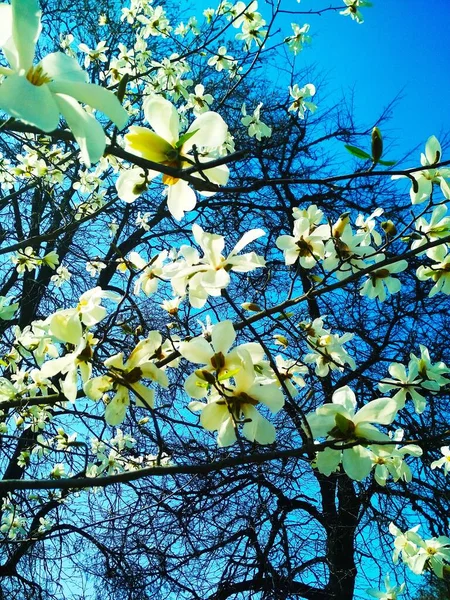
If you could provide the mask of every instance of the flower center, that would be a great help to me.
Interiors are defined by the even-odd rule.
[[[27,80],[32,84],[36,86],[41,86],[44,84],[49,83],[53,80],[43,70],[42,66],[38,65],[35,67],[31,66],[26,75]]]

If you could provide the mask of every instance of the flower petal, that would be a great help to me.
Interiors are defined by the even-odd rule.
[[[54,80],[80,82],[85,83],[88,79],[87,73],[83,70],[75,59],[61,52],[54,52],[44,57],[40,63],[44,72]]]
[[[168,186],[167,204],[169,211],[176,220],[179,221],[184,217],[184,213],[192,210],[196,207],[197,199],[195,192],[189,186],[186,181],[180,179],[174,184]]]
[[[27,71],[32,66],[35,53],[35,46],[41,32],[41,11],[37,0],[12,0],[12,26],[14,43],[16,47],[18,55],[18,67]]]
[[[212,111],[208,111],[200,115],[191,125],[186,133],[196,132],[182,145],[182,152],[187,153],[192,149],[195,144],[198,147],[217,147],[222,145],[226,139],[228,128],[226,124],[220,115]]]
[[[0,4],[0,46],[3,46],[6,42],[12,35],[12,7],[4,3]]]
[[[212,344],[214,349],[216,353],[221,351],[225,356],[233,344],[236,338],[236,334],[232,323],[229,319],[218,323],[213,327],[211,336],[212,338]]]
[[[0,108],[15,117],[40,129],[45,132],[51,132],[57,128],[59,121],[59,110],[56,102],[47,85],[36,86],[32,84],[23,76],[13,74],[5,78],[0,87]]]
[[[84,162],[88,167],[92,163],[96,163],[100,159],[104,152],[106,144],[106,138],[102,127],[98,121],[91,115],[86,112],[72,97],[63,95],[55,95],[54,98],[59,108],[75,138],[80,147],[81,155]]]
[[[379,398],[381,399],[374,400],[362,407],[356,414],[353,419],[354,424],[365,422],[385,424],[390,424],[394,419],[398,411],[398,407],[396,402],[389,398]]]
[[[356,447],[345,449],[343,452],[343,458],[342,462],[345,471],[350,478],[359,481],[363,479],[370,473],[372,466],[372,462],[369,451],[365,448],[361,446],[354,446]]]
[[[179,136],[179,119],[177,110],[173,104],[161,96],[152,96],[144,104],[144,114],[151,127],[160,137],[173,146],[178,142]]]
[[[232,256],[239,253],[242,249],[253,241],[257,239],[262,236],[264,236],[267,234],[261,229],[254,229],[245,233],[234,247],[229,256]]]
[[[128,112],[123,108],[118,99],[112,92],[98,85],[75,81],[55,80],[48,85],[53,92],[67,95],[98,110],[104,114],[121,129],[125,126],[128,120]]]
[[[147,128],[138,126],[131,126],[128,133],[124,136],[125,142],[125,149],[129,152],[142,157],[153,162],[162,163],[167,162],[167,153],[173,150],[172,146],[164,139]]]

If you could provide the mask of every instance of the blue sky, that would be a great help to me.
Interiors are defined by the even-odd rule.
[[[321,15],[284,15],[288,29],[291,21],[301,25],[306,22],[311,25],[310,33],[313,37],[311,45],[298,55],[298,66],[316,64],[320,73],[327,74],[327,95],[337,98],[354,93],[354,106],[357,119],[367,125],[371,125],[384,108],[401,92],[402,97],[393,109],[388,133],[395,142],[400,154],[418,145],[422,148],[427,138],[434,133],[440,140],[446,132],[450,132],[449,94],[450,86],[448,75],[450,52],[448,44],[448,34],[450,22],[450,0],[373,0],[373,7],[361,9],[366,21],[360,26],[350,19],[331,12]],[[300,4],[293,0],[285,0],[283,7],[288,10],[315,10],[329,6],[339,6],[340,1],[302,0]],[[260,2],[261,12],[264,4]]]

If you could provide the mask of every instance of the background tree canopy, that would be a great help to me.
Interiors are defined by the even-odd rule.
[[[324,18],[360,27],[371,6],[363,0],[346,0],[338,6],[304,7],[292,2],[225,2],[204,12],[173,2],[42,2],[16,0],[0,7],[1,84],[0,240],[1,414],[0,598],[24,600],[268,599],[346,600],[375,597],[387,600],[449,597],[450,558],[448,473],[450,356],[442,334],[450,328],[450,217],[446,216],[450,177],[444,137],[429,136],[419,153],[396,157],[386,130],[391,111],[380,106],[377,121],[361,126],[348,98],[330,97],[320,67],[303,67],[302,48],[314,45],[312,23]]]

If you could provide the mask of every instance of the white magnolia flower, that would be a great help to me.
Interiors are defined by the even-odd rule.
[[[189,246],[182,246],[180,253],[184,259],[167,266],[164,272],[166,278],[171,279],[174,295],[184,296],[189,287],[189,300],[192,306],[196,308],[203,307],[209,295],[214,296],[220,296],[222,290],[230,284],[230,271],[245,273],[265,265],[265,259],[253,252],[238,254],[244,247],[266,233],[260,229],[251,230],[244,234],[240,240],[225,258],[222,254],[225,242],[223,236],[205,232],[199,225],[194,224],[192,229],[195,241],[202,248],[204,255],[200,258],[197,250]]]
[[[308,331],[307,343],[312,350],[302,358],[305,363],[315,363],[315,373],[320,377],[325,377],[332,370],[343,371],[345,364],[348,364],[350,369],[356,369],[356,364],[354,360],[343,347],[345,343],[353,338],[353,334],[347,332],[341,336],[337,334],[332,334],[326,330],[324,334],[314,336],[312,333],[317,333],[313,327],[311,335]]]
[[[289,50],[291,50],[295,56],[296,55],[303,50],[304,45],[311,42],[311,37],[307,35],[310,28],[310,24],[305,24],[301,27],[293,22],[291,26],[293,30],[293,35],[285,38],[284,41],[288,46]]]
[[[227,320],[209,327],[207,334],[210,342],[203,336],[196,337],[189,341],[180,343],[178,351],[185,359],[202,367],[187,377],[184,385],[185,391],[193,398],[202,398],[208,393],[212,380],[208,373],[219,381],[226,381],[242,367],[242,359],[239,352],[244,349],[254,364],[258,363],[262,360],[264,353],[260,345],[256,343],[243,344],[231,350],[236,338],[236,334],[232,322]]]
[[[447,207],[444,203],[434,208],[429,224],[423,216],[419,217],[415,223],[415,228],[419,239],[414,238],[411,249],[416,249],[427,243],[450,235],[450,216],[445,216],[447,212]],[[433,255],[432,248],[426,252],[428,256],[431,251],[431,258]]]
[[[92,375],[92,357],[93,353],[92,348],[99,341],[89,332],[83,336],[78,345],[73,352],[70,352],[61,357],[45,362],[41,368],[41,375],[45,378],[50,378],[59,373],[65,375],[65,379],[61,383],[61,391],[73,404],[77,398],[78,382],[78,370],[79,370],[82,382],[86,383]]]
[[[363,17],[358,8],[365,7],[370,7],[373,5],[366,0],[343,0],[347,7],[346,9],[340,12],[340,14],[345,16],[349,16],[359,24],[361,24],[364,22]]]
[[[49,333],[61,341],[73,344],[76,346],[79,344],[83,334],[82,323],[87,327],[91,327],[99,322],[107,315],[107,309],[100,304],[103,298],[116,302],[120,301],[120,296],[113,292],[104,291],[99,286],[81,294],[78,305],[75,308],[65,309],[55,312],[49,319]]]
[[[389,398],[381,398],[368,403],[356,412],[356,398],[354,393],[347,385],[334,392],[331,403],[319,407],[314,413],[310,413],[306,418],[313,437],[316,439],[325,437],[329,440],[335,440],[337,445],[345,445],[355,441],[360,443],[352,447],[341,450],[328,448],[325,464],[323,453],[319,452],[317,456],[317,469],[327,474],[333,472],[341,460],[345,471],[350,478],[357,480],[362,480],[368,475],[372,467],[370,452],[363,444],[367,441],[389,441],[390,437],[379,431],[372,423],[387,425],[393,422],[398,410],[396,402]]]
[[[361,242],[361,245],[370,245],[372,241],[378,246],[382,244],[382,238],[379,232],[375,230],[376,223],[375,218],[383,214],[384,210],[383,208],[377,208],[368,217],[364,218],[363,214],[359,214],[355,222],[355,224],[358,229],[356,234],[364,234],[364,238]]]
[[[412,204],[420,204],[429,198],[433,190],[433,184],[439,184],[442,192],[447,199],[450,199],[450,187],[448,179],[450,178],[450,168],[445,168],[437,169],[433,166],[442,161],[442,150],[439,142],[435,136],[430,136],[426,142],[425,153],[421,153],[421,165],[425,167],[430,167],[420,171],[414,172],[410,174],[409,178],[412,177],[415,181],[410,190],[410,195]],[[403,175],[396,175],[391,178],[396,179],[407,177]]]
[[[154,256],[150,261],[146,261],[136,252],[131,252],[128,257],[127,261],[133,269],[139,271],[140,273],[134,287],[134,294],[139,295],[141,289],[145,295],[149,296],[157,291],[160,278],[162,278],[164,271],[164,262],[167,258],[168,254],[165,250]]]
[[[380,591],[374,588],[368,589],[366,591],[369,595],[380,600],[397,600],[398,597],[403,594],[405,587],[405,583],[403,583],[398,586],[392,586],[390,582],[390,578],[389,574],[387,574],[384,581],[385,587],[385,591]]]
[[[130,127],[129,133],[125,135],[126,150],[150,161],[178,169],[182,169],[196,163],[191,153],[195,145],[197,151],[196,158],[198,162],[205,163],[211,158],[210,149],[218,147],[225,143],[227,132],[227,126],[221,117],[217,113],[210,111],[204,112],[191,124],[186,133],[180,136],[179,131],[179,116],[177,110],[173,104],[160,96],[152,96],[144,105],[144,115],[154,131],[144,127],[134,126]],[[184,212],[192,210],[196,204],[196,194],[186,181],[164,174],[163,181],[168,187],[167,200],[169,211],[178,221],[183,218]],[[201,172],[208,180],[219,185],[224,185],[228,182],[229,171],[225,164],[210,169],[206,168]],[[147,174],[148,181],[159,174],[155,171]],[[119,197],[127,201],[131,201],[130,197],[121,196],[121,190],[118,186]]]
[[[105,412],[105,421],[112,426],[119,425],[124,420],[127,408],[130,402],[130,391],[136,398],[136,405],[148,409],[154,406],[154,390],[141,383],[141,379],[151,379],[163,387],[168,387],[167,375],[152,362],[155,353],[161,346],[162,338],[158,331],[152,331],[146,339],[140,341],[131,353],[127,361],[123,362],[123,353],[119,353],[107,359],[104,363],[108,370],[107,374],[91,379],[85,383],[84,390],[87,396],[94,400],[100,400],[106,392],[112,390],[116,393],[107,406]]]
[[[226,380],[222,386],[219,381],[210,396],[207,404],[196,401],[190,403],[189,408],[196,411],[201,410],[200,423],[209,431],[218,431],[217,441],[219,446],[227,446],[232,444],[237,440],[236,431],[239,424],[243,422],[242,433],[247,439],[262,444],[270,444],[274,442],[276,434],[274,426],[257,411],[256,406],[260,403],[268,407],[273,414],[277,413],[284,405],[284,398],[277,383],[261,384],[257,382],[252,359],[248,351],[241,347],[236,353],[240,360],[241,364]]]
[[[378,446],[374,445],[370,446],[370,456],[374,466],[374,478],[379,485],[385,486],[388,479],[391,475],[394,481],[402,480],[408,483],[412,480],[412,471],[404,460],[405,456],[409,455],[417,457],[422,455],[423,451],[419,446],[412,444],[408,444],[403,446],[397,446],[394,448],[391,446]]]
[[[223,70],[227,70],[227,71],[231,69],[234,61],[234,59],[231,55],[227,55],[227,50],[225,46],[218,47],[217,54],[216,54],[209,58],[207,64],[210,66],[215,67],[216,71],[220,72]]]
[[[444,564],[450,563],[450,539],[445,536],[423,540],[416,532],[408,532],[408,539],[416,545],[416,551],[414,555],[408,558],[407,564],[412,571],[416,574],[421,574],[428,565],[439,578],[444,578]]]
[[[297,259],[302,267],[308,269],[314,268],[324,257],[325,250],[324,241],[329,239],[331,231],[329,225],[322,225],[317,227],[311,226],[310,219],[301,217],[294,221],[293,236],[285,235],[279,236],[276,241],[276,246],[283,251],[286,265],[291,265],[295,263]]]
[[[272,129],[260,120],[260,111],[263,104],[259,103],[252,115],[248,115],[246,111],[246,107],[245,102],[241,108],[241,112],[243,116],[241,119],[241,123],[248,128],[248,135],[251,137],[256,137],[257,141],[261,141],[262,137],[270,137],[272,133]]]
[[[440,385],[437,381],[425,379],[419,374],[419,363],[415,360],[410,360],[408,367],[408,374],[405,366],[400,363],[392,363],[389,367],[389,372],[393,379],[384,379],[377,385],[383,393],[394,390],[398,390],[392,398],[397,404],[399,409],[404,407],[408,395],[413,401],[415,409],[418,414],[422,413],[425,409],[426,405],[426,398],[421,394],[425,392],[429,394],[434,393],[439,390]]]
[[[444,244],[432,248],[427,251],[427,256],[435,262],[430,266],[419,266],[415,274],[420,281],[425,281],[429,279],[435,282],[429,293],[429,297],[432,297],[438,293],[441,292],[447,295],[450,295],[450,252],[448,252],[447,246]]]
[[[400,280],[391,276],[405,270],[408,266],[407,261],[402,260],[391,264],[383,266],[375,271],[371,271],[367,276],[367,279],[360,289],[360,294],[372,299],[378,298],[382,302],[386,299],[387,295],[386,290],[391,294],[398,293],[401,288],[401,284]],[[374,257],[375,263],[383,262],[386,257],[382,254],[378,254]]]
[[[0,87],[0,109],[46,132],[51,132],[57,128],[61,113],[65,119],[80,147],[82,156],[85,163],[97,162],[105,150],[106,140],[103,128],[97,120],[80,106],[79,102],[85,103],[105,114],[120,128],[124,127],[128,118],[128,114],[113,93],[99,86],[87,83],[87,75],[81,68],[76,60],[61,52],[52,53],[43,58],[37,65],[33,65],[36,44],[41,31],[41,13],[37,0],[12,0],[12,5],[0,4],[0,45],[11,68],[1,67],[0,73],[6,76]]]
[[[432,462],[431,469],[442,468],[446,476],[450,471],[450,446],[445,446],[440,448],[442,454],[443,454],[442,458]]]
[[[292,103],[289,107],[288,111],[294,112],[297,111],[299,118],[304,120],[305,116],[305,111],[308,110],[313,113],[316,111],[317,107],[314,103],[310,102],[309,98],[312,98],[316,92],[316,87],[310,83],[301,88],[296,84],[290,88],[290,94],[294,101]]]

